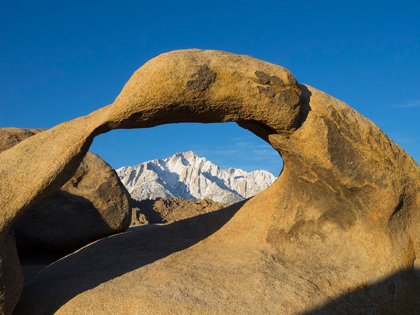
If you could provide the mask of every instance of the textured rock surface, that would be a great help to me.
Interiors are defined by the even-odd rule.
[[[15,314],[106,314],[146,312],[151,314],[164,313],[225,314],[321,314],[378,313],[415,314],[419,308],[420,202],[420,171],[417,163],[371,122],[343,103],[309,86],[299,85],[290,73],[283,68],[247,57],[212,51],[189,50],[164,54],[148,62],[133,75],[113,104],[37,135],[0,154],[1,242],[9,238],[12,226],[24,211],[44,197],[59,189],[75,172],[94,136],[115,128],[140,128],[175,122],[216,122],[235,121],[270,143],[283,157],[284,169],[277,181],[266,190],[248,201],[214,212],[164,226],[137,227],[138,231],[118,235],[99,241],[48,267],[27,283]],[[3,312],[11,312],[21,283],[10,282],[4,272],[1,276]],[[17,270],[9,243],[2,253],[0,270]],[[16,179],[24,177],[31,173],[31,180],[22,186]]]
[[[126,187],[133,199],[140,200],[149,200],[161,198],[181,197],[187,199],[203,199],[208,198],[214,201],[226,204],[232,204],[249,198],[257,194],[272,184],[276,178],[269,172],[262,170],[256,170],[249,173],[240,169],[231,168],[224,170],[205,158],[199,157],[192,151],[177,153],[168,158],[151,160],[134,166],[128,166],[117,169],[116,171],[122,182]]]
[[[115,172],[108,164],[95,154],[88,152],[73,177],[56,193],[38,203],[22,215],[15,227],[15,233],[18,246],[23,247],[37,247],[41,246],[56,247],[79,247],[99,238],[124,231],[128,228],[131,215],[128,192],[119,180]]]
[[[221,209],[228,206],[214,201],[210,199],[199,199],[196,201],[184,199],[180,197],[176,197],[174,198],[165,198],[154,200],[133,201],[135,206],[133,209],[133,214],[131,224],[133,226],[146,224],[169,223],[182,220]]]
[[[37,128],[39,129],[12,128],[14,127],[10,128],[0,128],[0,152],[2,152],[14,146],[20,142],[40,132],[45,131],[45,129]]]
[[[113,169],[99,157],[92,153],[88,152],[77,169],[75,175],[54,194],[29,208],[14,226],[16,240],[22,252],[29,249],[35,256],[39,256],[42,252],[37,252],[40,247],[47,247],[54,250],[59,248],[68,247],[72,248],[84,245],[96,239],[126,230],[129,226],[131,211],[128,193]],[[45,130],[41,129],[0,128],[0,153],[11,148],[26,139]],[[8,246],[9,255],[4,254],[0,257],[6,257],[9,271],[0,273],[6,280],[1,280],[1,284],[11,283],[18,291],[22,278],[17,258],[12,256],[16,255],[15,241],[10,241],[11,236],[7,236],[7,242],[11,244],[3,247],[5,251]],[[25,194],[26,181],[31,181],[31,177],[24,173],[21,178],[13,179],[16,185],[15,190],[21,186],[22,194]],[[29,267],[33,269],[40,263],[31,261]],[[15,292],[16,300],[10,300],[12,306],[17,300],[19,293]],[[48,168],[48,164],[40,162],[38,166]],[[6,310],[0,308],[0,313],[10,313]],[[7,292],[7,287],[2,287],[1,292]],[[22,261],[26,265],[26,253]],[[34,161],[34,167],[39,161]],[[12,189],[9,193],[16,193]],[[38,170],[42,172],[42,167]],[[0,261],[0,265],[5,263]]]
[[[131,215],[129,201],[129,195],[112,168],[98,156],[89,152],[82,161],[75,174],[57,193],[43,200],[28,210],[21,216],[14,229],[18,246],[22,249],[28,248],[32,250],[37,247],[59,248],[64,247],[79,247],[102,237],[123,231],[128,228]],[[45,130],[43,129],[1,128],[0,133],[0,152],[10,148],[23,140]]]

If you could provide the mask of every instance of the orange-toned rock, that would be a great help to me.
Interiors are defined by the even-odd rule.
[[[0,221],[2,239],[8,238],[14,222],[30,206],[57,189],[72,176],[95,135],[117,128],[141,128],[176,122],[216,122],[235,121],[270,143],[283,157],[284,169],[277,181],[265,191],[244,203],[165,226],[147,226],[96,242],[48,267],[26,285],[15,314],[123,314],[127,313],[262,314],[317,314],[382,313],[413,314],[418,311],[420,234],[420,171],[417,163],[371,122],[340,101],[309,86],[299,85],[290,73],[283,68],[248,57],[213,51],[188,50],[168,53],[151,60],[134,74],[114,103],[97,111],[39,134],[0,154],[0,196],[4,211]],[[3,312],[11,312],[19,287],[17,283],[3,282]],[[11,250],[1,258],[1,268],[14,268],[10,262]],[[23,187],[15,180],[31,173],[33,179]]]

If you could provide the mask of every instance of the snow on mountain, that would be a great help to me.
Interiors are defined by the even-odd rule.
[[[230,168],[225,171],[203,157],[199,157],[192,151],[177,153],[170,157],[165,159],[157,159],[142,163],[135,166],[129,166],[120,168],[116,171],[122,182],[126,187],[133,199],[141,200],[162,198],[181,197],[194,200],[208,198],[214,201],[226,204],[232,204],[253,196],[265,189],[273,183],[276,178],[269,172],[262,170],[253,171],[249,173],[240,169]]]

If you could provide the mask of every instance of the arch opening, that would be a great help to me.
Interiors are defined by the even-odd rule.
[[[178,152],[194,151],[198,155],[206,158],[224,169],[231,167],[242,169],[248,172],[255,170],[265,170],[278,177],[283,167],[283,163],[280,154],[268,143],[248,130],[244,129],[233,122],[213,124],[193,123],[167,124],[149,128],[135,129],[121,129],[97,136],[90,147],[90,151],[100,156],[115,169],[125,166],[134,165],[150,160],[168,157]]]
[[[270,186],[277,178],[283,166],[282,160],[277,151],[260,138],[233,123],[213,124],[184,123],[164,125],[143,129],[119,130],[96,137],[90,150],[102,157],[115,169],[131,196],[134,211],[132,219],[132,226],[147,223],[168,223],[216,210],[255,196]]]

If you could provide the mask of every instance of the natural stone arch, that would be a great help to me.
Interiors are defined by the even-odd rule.
[[[299,85],[287,69],[248,57],[213,51],[188,50],[168,53],[149,61],[134,74],[114,103],[88,115],[57,126],[50,130],[35,136],[0,154],[0,193],[3,211],[0,221],[2,248],[0,266],[3,288],[3,313],[10,313],[17,301],[22,284],[12,278],[18,275],[18,265],[11,230],[15,221],[30,206],[55,191],[71,177],[95,136],[115,128],[145,128],[167,123],[188,122],[217,122],[234,121],[269,142],[283,156],[284,172],[264,196],[272,196],[270,202],[257,196],[252,202],[252,208],[264,208],[265,220],[257,235],[269,244],[278,260],[296,266],[309,281],[316,281],[317,290],[328,290],[330,295],[338,294],[343,286],[350,287],[372,282],[403,269],[412,270],[419,265],[420,239],[419,192],[420,172],[416,163],[373,124],[345,104],[309,86]],[[419,287],[418,279],[407,281],[402,280],[398,288],[399,295]],[[409,297],[394,305],[397,310],[416,305]],[[314,302],[301,300],[302,310]],[[329,294],[317,297],[318,304]],[[24,184],[19,180],[31,176]],[[389,297],[379,296],[385,303]],[[326,283],[337,283],[330,288]]]
[[[29,173],[34,174],[33,187],[26,187],[28,191],[26,195],[3,193],[6,210],[0,222],[4,232],[9,230],[19,213],[62,183],[64,178],[74,171],[74,164],[78,164],[96,135],[118,128],[146,128],[162,124],[182,122],[216,122],[235,121],[249,129],[267,141],[270,134],[280,133],[287,135],[296,129],[300,116],[300,91],[296,81],[289,71],[281,67],[248,57],[212,51],[187,50],[164,54],[150,61],[140,68],[127,83],[113,104],[104,107],[86,116],[61,124],[6,151],[1,156],[4,167],[2,184],[6,182],[7,176]],[[34,161],[51,166],[43,172],[28,159],[28,153]],[[6,192],[13,183],[9,182],[7,187],[2,187]]]

